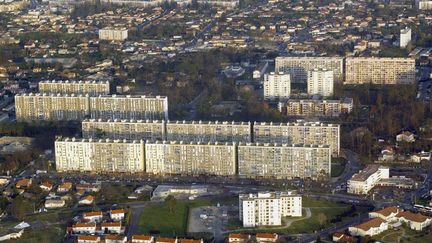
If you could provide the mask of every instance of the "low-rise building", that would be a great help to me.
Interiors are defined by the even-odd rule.
[[[131,242],[134,243],[154,243],[155,241],[154,237],[150,235],[133,235],[131,239]]]
[[[387,222],[380,218],[373,218],[361,224],[349,227],[348,230],[349,231],[351,235],[356,236],[364,237],[365,236],[372,236],[377,235],[387,230],[388,230],[388,226]]]
[[[278,234],[274,233],[257,233],[255,237],[257,242],[260,243],[273,243],[277,242],[278,238],[279,238]]]
[[[100,243],[101,241],[101,240],[100,236],[92,235],[79,235],[77,238],[77,243]]]
[[[70,191],[71,190],[73,185],[72,184],[71,182],[66,182],[62,183],[62,184],[58,186],[57,191],[57,192],[61,193],[65,193]]]
[[[121,222],[103,222],[101,225],[101,227],[102,231],[107,233],[118,234],[122,233],[122,226]]]
[[[85,221],[86,220],[92,222],[98,222],[102,221],[103,217],[103,213],[99,211],[100,212],[87,212],[83,213],[83,217]]]
[[[72,226],[72,232],[76,234],[95,234],[96,232],[96,224],[95,222],[91,222],[89,223],[77,223]]]
[[[89,195],[87,196],[86,196],[80,200],[79,201],[78,203],[81,205],[89,205],[93,204],[94,200],[94,197],[90,195]]]
[[[235,233],[230,233],[228,236],[228,243],[245,243],[249,241],[251,237],[247,234]]]
[[[61,199],[47,199],[44,204],[45,208],[49,209],[56,208],[60,208],[65,206],[65,201]]]
[[[347,189],[348,193],[359,194],[366,194],[381,180],[390,178],[389,172],[389,168],[387,167],[374,164],[375,165],[368,165],[365,169],[360,171],[356,174],[354,174],[352,178],[348,181]]]
[[[161,237],[157,237],[156,239],[156,243],[179,243],[177,238],[169,238]]]
[[[401,222],[408,224],[409,227],[413,230],[421,231],[427,227],[432,224],[432,218],[423,215],[419,213],[414,213],[407,211],[403,211],[398,213],[395,217]]]
[[[122,221],[124,219],[125,215],[125,210],[123,209],[114,209],[110,211],[110,216],[112,220],[117,221]]]
[[[397,215],[404,210],[398,207],[387,207],[385,208],[377,211],[371,212],[369,213],[369,217],[372,218],[380,218],[388,222],[394,221],[396,215]]]
[[[105,236],[105,243],[125,243],[127,242],[127,238],[126,236],[110,234]]]

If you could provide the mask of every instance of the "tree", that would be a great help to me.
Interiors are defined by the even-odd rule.
[[[170,195],[165,199],[165,202],[167,205],[170,213],[174,213],[175,212],[176,204],[177,206],[177,201],[174,196]]]
[[[318,217],[318,221],[321,227],[322,226],[328,221],[326,220],[328,220],[326,215],[323,213],[319,213],[317,217]]]
[[[12,216],[19,220],[24,220],[26,212],[27,204],[21,197],[16,197],[13,201],[11,207],[11,212]]]

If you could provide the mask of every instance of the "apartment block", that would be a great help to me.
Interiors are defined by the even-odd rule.
[[[100,40],[119,41],[123,41],[127,39],[128,37],[128,30],[125,28],[111,28],[107,27],[99,30],[99,38]]]
[[[129,95],[125,96],[119,95],[109,95],[103,96],[101,95],[97,97],[90,97],[91,114],[91,118],[96,119],[102,119],[106,120],[111,119],[115,119],[154,120],[168,120],[168,98],[165,96],[133,96]]]
[[[77,95],[73,94],[69,95],[65,94],[30,93],[28,94],[19,94],[15,95],[15,103],[16,117],[17,121],[60,121],[81,120],[90,114],[89,99],[88,95]]]
[[[87,139],[62,138],[55,141],[55,148],[56,170],[62,172],[73,171],[86,172],[123,172],[130,173],[145,172],[145,165],[144,142],[142,141],[133,140]]]
[[[339,57],[277,57],[275,60],[275,72],[283,72],[287,73],[291,75],[291,81],[294,82],[306,83],[308,76],[308,71],[310,71],[318,68],[325,69],[333,71],[334,77],[334,82],[341,83],[343,82],[343,58]]]
[[[311,99],[291,99],[285,102],[280,102],[278,106],[280,112],[288,116],[299,117],[338,117],[344,114],[352,113],[353,105],[353,98],[345,98],[340,100],[333,100]]]
[[[338,155],[340,151],[340,125],[336,124],[326,124],[318,122],[306,122],[284,123],[275,123],[255,122],[253,126],[253,132],[254,136],[253,141],[257,143],[269,143],[292,144],[317,145],[329,145],[332,155]]]
[[[291,92],[291,84],[290,75],[282,72],[276,73],[272,72],[264,75],[263,92],[264,90],[264,99],[269,100],[281,99],[284,100],[289,99]]]
[[[366,194],[372,189],[373,189],[380,180],[390,178],[389,168],[387,167],[374,164],[375,165],[368,165],[365,169],[360,171],[352,176],[351,180],[348,180],[347,187],[347,192],[355,194]]]
[[[146,161],[146,172],[154,174],[171,174],[194,175],[206,174],[207,175],[230,176],[236,175],[236,147],[234,143],[188,143],[173,141],[168,142],[164,141],[162,142],[158,141],[154,143],[148,143],[145,145]]]
[[[329,177],[331,168],[331,151],[329,146],[325,145],[315,146],[317,145],[299,145],[277,144],[270,144],[251,143],[247,144],[239,144],[237,153],[238,165],[238,176],[245,178],[271,178],[282,179],[305,178],[310,178],[315,179],[321,176]]]
[[[411,84],[415,83],[415,60],[410,58],[387,58],[365,57],[348,57],[346,60],[346,71],[345,84],[363,84],[367,83],[376,84]]]
[[[417,2],[417,6],[419,10],[431,10],[432,8],[432,1],[428,0],[420,0]]]
[[[331,96],[333,95],[334,85],[334,78],[333,71],[325,69],[313,69],[315,70],[308,71],[307,88],[308,95],[319,95],[324,97]]]
[[[82,122],[82,133],[84,138],[104,138],[117,139],[140,140],[151,140],[149,141],[165,140],[165,121],[161,120],[113,120],[91,119],[87,119]]]
[[[211,142],[251,142],[251,122],[229,122],[225,121],[221,122],[217,121],[213,122],[208,121],[204,122],[200,121],[168,121],[166,124],[166,136],[168,141],[202,142],[204,143]]]
[[[44,93],[50,93],[73,94],[87,94],[91,96],[100,95],[106,95],[110,93],[110,85],[108,81],[58,81],[54,80],[50,81],[42,81],[38,83],[39,88],[39,92]]]
[[[261,192],[254,194],[239,194],[239,215],[240,219],[243,223],[243,227],[272,226],[282,225],[282,217],[302,217],[302,197],[293,191],[285,191],[281,192]]]
[[[402,48],[406,48],[407,46],[411,41],[412,36],[412,32],[410,28],[403,28],[405,29],[401,29],[400,34],[400,47]]]

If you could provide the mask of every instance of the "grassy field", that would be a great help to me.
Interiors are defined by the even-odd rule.
[[[139,228],[140,233],[150,234],[159,234],[163,236],[170,237],[186,235],[189,209],[196,207],[211,205],[210,201],[206,200],[198,200],[194,201],[177,201],[174,212],[169,212],[169,206],[165,203],[158,205],[153,205],[145,208],[140,215]]]
[[[40,230],[25,230],[24,233],[20,239],[8,241],[11,242],[19,242],[28,243],[39,242],[43,243],[54,242],[62,242],[65,233],[65,229],[61,227],[55,226],[50,226]]]

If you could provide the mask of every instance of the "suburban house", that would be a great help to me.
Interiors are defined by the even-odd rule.
[[[228,242],[231,243],[243,243],[247,242],[250,238],[250,235],[244,234],[234,233],[230,233],[228,237]]]
[[[127,237],[125,236],[116,235],[108,234],[110,235],[106,235],[105,239],[105,243],[123,243],[127,242]]]
[[[62,183],[62,184],[58,186],[57,191],[57,192],[61,193],[64,193],[70,191],[72,188],[72,183],[70,182],[66,182]]]
[[[44,182],[39,186],[42,190],[47,191],[51,191],[53,187],[53,184],[49,183],[51,182],[46,181]]]
[[[64,207],[65,205],[65,200],[59,199],[47,199],[45,202],[45,208],[49,208],[47,209],[53,208],[57,208]]]
[[[77,239],[77,242],[80,243],[92,243],[101,242],[101,240],[99,236],[91,235],[79,235]]]
[[[396,141],[399,142],[406,142],[411,143],[415,142],[415,138],[414,134],[408,131],[405,131],[397,135],[396,136]]]
[[[123,209],[114,209],[116,210],[111,210],[110,215],[111,219],[115,221],[122,221],[124,219],[125,215],[125,210]]]
[[[361,224],[354,226],[349,227],[348,229],[351,235],[354,236],[359,236],[363,237],[367,235],[369,236],[373,236],[381,233],[387,230],[388,228],[388,224],[383,219],[379,218],[373,218]]]
[[[256,237],[256,241],[262,243],[273,243],[277,241],[278,239],[278,234],[264,233],[257,233],[255,239]]]
[[[131,240],[132,242],[133,243],[153,243],[154,241],[154,237],[149,235],[133,235]]]
[[[94,199],[94,197],[90,195],[89,195],[85,197],[80,200],[79,203],[81,205],[91,205],[93,203]]]
[[[202,240],[187,239],[182,239],[181,238],[180,243],[203,243],[205,242],[201,239]]]
[[[333,234],[332,238],[333,242],[346,243],[351,243],[356,242],[355,238],[349,235],[343,233],[337,232]]]
[[[21,189],[21,188],[25,188],[29,187],[32,183],[32,179],[31,178],[29,179],[23,179],[19,180],[16,184],[16,188]]]
[[[103,216],[102,212],[86,212],[83,214],[83,218],[88,221],[93,222],[98,222],[102,221]]]
[[[159,237],[156,239],[156,243],[179,243],[177,238],[167,238]]]
[[[105,222],[101,224],[101,228],[103,232],[113,233],[116,234],[120,234],[122,230],[122,227],[121,222]]]
[[[93,223],[77,223],[72,226],[72,232],[76,234],[95,234],[96,230],[96,223],[92,222]]]

